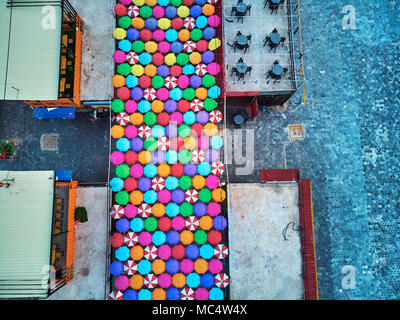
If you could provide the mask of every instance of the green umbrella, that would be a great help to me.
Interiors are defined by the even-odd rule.
[[[144,50],[145,46],[143,42],[139,40],[133,42],[132,47],[133,51],[137,53],[141,53]]]
[[[203,245],[207,240],[207,233],[203,230],[197,230],[194,235],[194,241],[199,245]]]
[[[214,110],[217,106],[217,102],[215,100],[208,98],[203,102],[203,106],[205,110],[209,112]]]
[[[116,194],[115,199],[116,202],[121,205],[125,205],[128,204],[129,200],[129,195],[127,191],[121,191]]]
[[[122,28],[126,29],[130,27],[132,22],[130,17],[128,16],[125,16],[121,17],[118,21],[118,25]]]
[[[182,0],[172,0],[170,1],[171,5],[176,6],[180,6],[182,4]]]
[[[144,227],[147,231],[152,232],[154,232],[158,227],[158,223],[156,218],[154,217],[149,217],[151,218],[147,218],[144,222]]]
[[[206,87],[208,88],[212,86],[216,83],[216,81],[215,77],[209,74],[205,75],[202,79],[202,84]]]
[[[118,73],[124,76],[126,76],[130,74],[131,72],[131,66],[127,63],[123,63],[119,65],[118,64],[117,71]]]
[[[158,76],[155,76],[152,80],[152,84],[153,88],[158,89],[164,86],[165,81],[164,80],[162,77],[157,75]]]
[[[185,53],[179,53],[177,57],[177,63],[182,66],[187,65],[189,61],[189,55]]]
[[[183,217],[187,217],[193,214],[193,207],[190,203],[186,202],[185,202],[181,204],[179,208],[180,212]]]
[[[183,164],[186,164],[190,162],[191,160],[191,152],[187,150],[181,150],[178,155],[178,157],[179,161]]]
[[[199,200],[205,203],[207,203],[211,201],[212,197],[212,192],[207,188],[203,188],[199,193]]]
[[[187,138],[186,137],[190,136],[191,132],[191,128],[187,125],[185,124],[181,124],[178,128],[178,135],[183,138]]]
[[[144,115],[144,120],[145,124],[149,125],[147,126],[152,126],[156,124],[157,122],[157,117],[154,112],[149,112]]]
[[[154,137],[150,137],[146,139],[145,138],[144,144],[144,148],[149,151],[155,151],[157,148],[157,141]]]
[[[152,9],[148,6],[142,6],[140,9],[140,13],[141,17],[145,18],[149,18],[152,14]]]
[[[192,40],[197,42],[198,41],[202,39],[203,35],[203,33],[201,29],[196,28],[191,31],[191,38]]]
[[[113,112],[118,113],[122,112],[124,109],[124,102],[122,100],[118,99],[114,100],[111,104],[111,107]]]
[[[192,179],[190,177],[186,176],[182,176],[179,180],[179,185],[182,190],[188,190],[192,185]]]
[[[128,177],[130,173],[130,169],[128,165],[126,164],[122,164],[118,166],[117,165],[116,171],[116,175],[121,178],[126,178]]]
[[[190,101],[194,99],[196,95],[196,93],[195,89],[191,88],[188,88],[183,91],[183,98],[186,100]]]

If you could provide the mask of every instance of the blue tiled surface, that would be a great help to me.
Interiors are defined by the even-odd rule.
[[[288,134],[284,129],[290,124],[304,123],[306,130],[306,138],[296,143],[287,143],[287,168],[300,168],[302,177],[311,179],[313,186],[314,214],[319,291],[321,299],[400,299],[400,264],[399,237],[400,215],[400,132],[400,34],[399,1],[331,1],[307,0],[302,2],[302,23],[307,105],[300,104],[302,97],[301,88],[291,99],[286,112],[271,111],[259,114],[254,122],[250,122],[247,126],[255,129],[255,149],[256,167],[252,179],[259,179],[258,169],[280,168],[284,166],[283,141],[288,141]],[[342,30],[342,6],[352,4],[356,10],[356,30]],[[344,275],[340,272],[345,264],[356,267],[356,288],[352,290],[343,290],[341,284]]]

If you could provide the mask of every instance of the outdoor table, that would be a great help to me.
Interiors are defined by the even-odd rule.
[[[246,64],[242,62],[241,62],[239,63],[238,63],[236,67],[239,73],[244,73],[246,72],[248,68]]]
[[[248,39],[247,36],[243,35],[241,35],[236,38],[236,39],[239,45],[246,45],[248,43]]]
[[[272,70],[272,72],[275,74],[273,75],[280,76],[283,74],[283,67],[281,65],[277,64],[276,66],[275,64]]]
[[[270,35],[270,39],[272,43],[277,44],[281,41],[281,35],[277,32],[275,32]]]
[[[244,120],[243,116],[239,114],[236,114],[234,117],[234,121],[235,125],[239,125],[243,124]]]
[[[236,9],[237,7],[237,12],[243,14],[245,13],[247,9],[247,5],[245,3],[241,2],[237,4]]]

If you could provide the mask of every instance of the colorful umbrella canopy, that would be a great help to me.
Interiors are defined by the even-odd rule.
[[[216,161],[212,163],[211,168],[211,172],[216,175],[222,175],[224,173],[225,167],[223,163],[219,161]]]
[[[123,294],[122,292],[118,290],[115,290],[111,292],[108,299],[111,300],[123,300]]]
[[[194,300],[195,297],[194,292],[191,288],[185,288],[181,290],[181,300]]]
[[[143,125],[139,127],[138,132],[138,136],[143,139],[149,138],[151,136],[151,132],[152,132],[150,127],[146,125]]]
[[[117,248],[121,247],[121,246],[123,243],[123,237],[121,233],[115,232],[110,238],[110,243],[112,247]]]
[[[152,245],[148,246],[144,249],[144,257],[148,260],[153,260],[157,258],[158,251],[156,247]]]
[[[152,188],[156,191],[162,191],[160,190],[164,189],[165,185],[165,180],[161,177],[157,177],[152,180]]]
[[[195,67],[195,71],[198,76],[204,76],[207,72],[207,66],[204,64],[200,64]]]
[[[139,8],[135,5],[131,5],[131,7],[130,5],[127,12],[129,16],[129,17],[133,18],[139,16],[140,12]]]
[[[194,18],[192,17],[188,17],[184,19],[184,24],[183,24],[185,28],[189,29],[189,30],[194,28],[196,26],[196,22]]]
[[[124,207],[123,207],[120,205],[113,205],[110,212],[111,217],[115,219],[120,219],[124,214]]]
[[[194,189],[190,189],[186,191],[185,196],[185,200],[190,203],[195,203],[199,198],[199,194],[197,190]]]
[[[116,120],[118,124],[123,126],[127,125],[130,121],[130,117],[127,113],[123,112],[122,112],[117,115]]]
[[[228,255],[228,248],[223,244],[218,244],[214,249],[214,254],[216,258],[221,259],[225,259]]]
[[[151,214],[152,210],[151,206],[150,205],[146,203],[142,203],[138,208],[138,213],[142,218],[146,218]]]
[[[128,275],[132,275],[136,273],[137,271],[137,265],[135,261],[131,260],[127,260],[124,264],[124,272]]]
[[[220,288],[222,289],[227,287],[229,283],[229,277],[224,273],[220,273],[215,276],[215,285]]]
[[[136,233],[132,232],[127,232],[124,237],[124,244],[129,247],[131,247],[137,244],[138,240],[138,237]]]
[[[144,284],[147,288],[152,289],[156,287],[158,283],[158,281],[157,277],[153,274],[149,274],[144,277]]]
[[[160,151],[165,151],[169,150],[170,146],[170,142],[168,138],[166,137],[160,137],[157,142],[157,146]]]
[[[186,221],[186,228],[192,231],[196,230],[199,226],[199,220],[198,218],[194,216],[190,216]]]

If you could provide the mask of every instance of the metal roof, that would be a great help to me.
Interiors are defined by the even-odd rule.
[[[42,286],[42,282],[49,273],[52,221],[54,194],[54,171],[0,171],[0,183],[10,183],[8,187],[4,186],[0,187],[0,298],[47,298],[47,288]]]
[[[62,8],[56,1],[46,0],[42,1],[20,0],[16,1],[0,1],[0,8],[0,62],[0,100],[58,100],[62,17]]]

